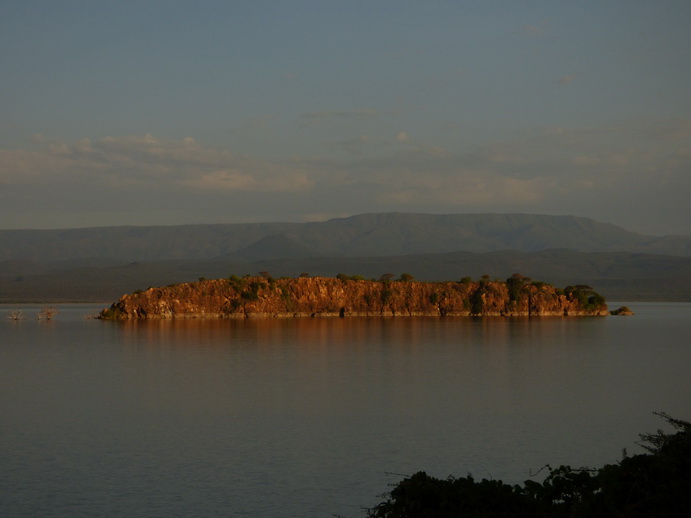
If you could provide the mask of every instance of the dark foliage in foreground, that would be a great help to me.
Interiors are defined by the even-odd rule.
[[[386,501],[367,511],[368,518],[543,517],[593,518],[606,517],[652,517],[691,516],[691,423],[673,418],[664,413],[658,413],[677,432],[669,434],[659,430],[655,433],[641,435],[647,453],[624,457],[619,463],[596,469],[574,469],[566,465],[552,470],[543,483],[527,481],[522,486],[484,479],[478,482],[471,477],[438,479],[421,472],[399,482],[390,493]]]

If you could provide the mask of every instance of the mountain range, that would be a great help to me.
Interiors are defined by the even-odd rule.
[[[52,230],[0,230],[0,301],[107,301],[134,290],[150,286],[264,271],[276,276],[356,274],[375,279],[385,273],[409,273],[421,280],[454,280],[465,276],[505,278],[516,272],[553,284],[590,284],[608,298],[622,300],[691,300],[691,236],[653,236],[636,233],[618,226],[581,217],[526,214],[439,214],[380,213],[365,214],[319,222],[100,227]]]

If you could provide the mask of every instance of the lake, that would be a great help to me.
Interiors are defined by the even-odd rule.
[[[166,516],[299,517],[362,516],[361,506],[374,506],[388,488],[405,476],[424,469],[433,476],[468,475],[519,484],[546,465],[598,466],[620,460],[623,448],[639,454],[638,434],[666,427],[652,412],[661,410],[681,419],[691,420],[691,303],[627,303],[637,314],[631,317],[531,318],[332,318],[109,322],[85,318],[106,305],[59,305],[54,321],[35,319],[42,306],[0,304],[0,516],[91,516],[161,517]],[[16,322],[6,317],[18,308],[27,318]]]

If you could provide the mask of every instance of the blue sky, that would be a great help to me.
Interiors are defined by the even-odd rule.
[[[691,4],[688,0],[472,1],[203,1],[0,0],[0,228],[35,228],[266,221],[313,221],[365,212],[425,212],[442,213],[523,212],[588,216],[649,234],[691,233]]]

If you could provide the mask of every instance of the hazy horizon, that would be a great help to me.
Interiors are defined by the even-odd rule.
[[[556,215],[552,214],[524,213],[433,213],[393,212],[385,213],[363,213],[319,219],[301,221],[279,220],[252,221],[187,223],[140,225],[133,224],[121,225],[95,225],[68,227],[55,226],[55,227],[0,228],[0,231],[19,231],[23,230],[32,231],[48,231],[75,230],[97,228],[126,227],[153,227],[209,225],[232,225],[236,224],[240,225],[249,224],[288,224],[317,223],[366,215],[387,214],[425,215],[436,216],[457,216],[474,215],[481,216],[504,215],[552,216],[559,217],[575,217],[579,218],[590,219],[599,223],[611,224],[622,229],[634,232],[637,232],[625,226],[584,216],[579,216],[571,214]],[[691,231],[684,234],[679,233],[659,234],[640,232],[643,236],[647,235],[655,237],[674,236],[691,236]]]
[[[526,213],[587,217],[648,235],[691,234],[691,75],[689,69],[691,2],[680,0],[655,2],[503,2],[321,1],[120,1],[4,1],[0,7],[0,113],[0,229],[58,229],[91,227],[320,221],[366,213]]]

